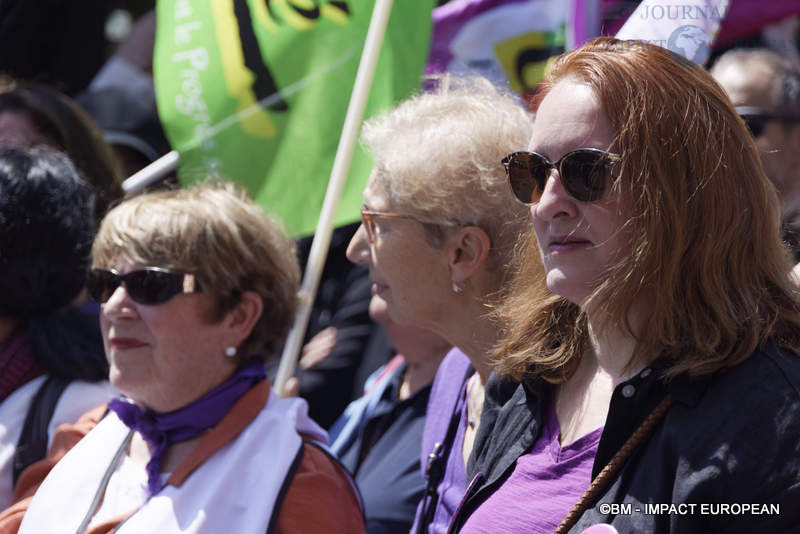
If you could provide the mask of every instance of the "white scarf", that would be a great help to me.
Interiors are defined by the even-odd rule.
[[[238,436],[215,453],[201,465],[178,487],[168,485],[120,525],[119,534],[140,534],[144,532],[156,532],[160,534],[185,533],[230,534],[265,533],[273,513],[273,508],[286,478],[302,446],[301,433],[324,442],[328,437],[307,415],[307,405],[302,399],[281,399],[271,391],[268,402],[258,415]],[[111,412],[56,465],[37,492],[22,522],[19,534],[74,534],[90,508],[96,492],[115,455],[130,430]]]

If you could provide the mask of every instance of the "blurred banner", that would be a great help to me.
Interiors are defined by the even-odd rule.
[[[478,73],[503,86],[507,85],[520,94],[532,91],[542,78],[546,65],[551,58],[600,34],[601,16],[601,0],[452,0],[433,11],[434,30],[427,72],[450,72],[455,74]]]
[[[771,2],[760,0],[647,0],[641,1],[603,0],[603,9],[606,20],[604,32],[614,34],[621,39],[640,39],[666,48],[698,64],[705,64],[713,52],[735,48],[744,49],[762,48],[786,55],[797,62],[800,21],[800,0],[783,0]]]
[[[645,0],[640,3],[629,2],[632,12],[621,7],[619,13],[629,17],[615,37],[622,40],[636,39],[665,48],[699,65],[705,64],[711,54],[714,40],[719,32],[720,25],[726,16],[731,0]]]
[[[172,147],[180,153],[179,178],[185,184],[212,176],[227,177],[247,187],[260,205],[282,217],[294,236],[313,234],[322,204],[373,7],[373,0],[158,0],[157,5],[157,26],[154,73],[159,114]],[[393,8],[366,110],[367,117],[388,108],[418,88],[428,52],[434,0],[400,0]],[[369,157],[357,148],[334,224],[339,225],[357,221],[361,197],[372,163]]]
[[[782,0],[767,2],[760,0],[728,0],[730,5],[727,16],[723,21],[718,38],[722,41],[733,41],[733,43],[727,43],[727,46],[742,46],[741,42],[737,45],[736,40],[749,37],[759,33],[767,25],[774,24],[791,17],[800,15],[800,0]],[[778,43],[789,48],[793,47],[796,52],[800,46],[800,34],[794,34],[787,43]],[[760,43],[760,45],[772,49],[770,43]]]

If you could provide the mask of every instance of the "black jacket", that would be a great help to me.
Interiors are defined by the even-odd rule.
[[[721,533],[800,533],[800,357],[767,344],[738,366],[703,379],[675,378],[667,383],[660,378],[663,359],[615,388],[594,464],[594,478],[646,416],[669,393],[675,401],[662,421],[638,447],[603,493],[569,532],[576,534],[596,523],[611,523],[621,533],[696,534]],[[548,386],[540,381],[527,381],[519,384],[493,376],[487,384],[484,410],[468,470],[468,479],[473,479],[450,529],[457,533],[471,513],[512,473],[517,458],[530,450],[542,427],[541,399],[548,394]],[[668,510],[653,510],[653,505],[684,505]]]

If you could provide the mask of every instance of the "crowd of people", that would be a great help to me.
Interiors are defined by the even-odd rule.
[[[593,532],[702,533],[800,532],[800,273],[800,67],[767,51],[726,53],[708,71],[656,46],[598,38],[553,60],[530,108],[483,78],[432,77],[421,92],[363,124],[362,143],[374,159],[359,223],[338,230],[295,385],[276,392],[268,376],[295,317],[304,248],[232,182],[217,180],[123,197],[121,177],[136,159],[112,148],[91,116],[72,99],[45,85],[5,79],[0,96],[0,364],[0,533],[411,533],[573,533]]]

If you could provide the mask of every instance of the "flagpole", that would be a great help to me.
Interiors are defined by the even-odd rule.
[[[278,394],[282,393],[286,382],[294,373],[323,268],[328,252],[333,229],[333,220],[342,194],[360,129],[376,66],[392,6],[392,0],[376,0],[354,84],[332,170],[312,244],[300,292],[300,302],[294,325],[287,339],[275,379],[275,387]]]
[[[178,151],[173,150],[166,154],[134,174],[122,183],[123,190],[126,195],[138,192],[151,185],[169,173],[177,170],[179,159]]]

